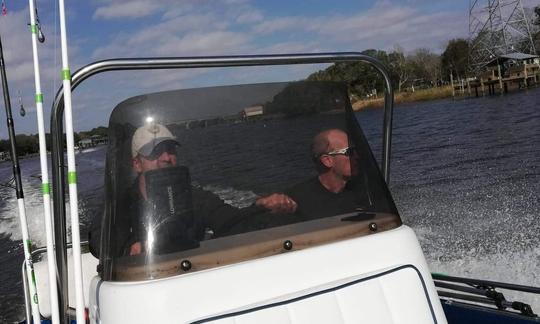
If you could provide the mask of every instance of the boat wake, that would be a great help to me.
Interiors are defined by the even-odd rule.
[[[233,188],[216,185],[207,185],[202,188],[217,195],[226,203],[238,208],[244,208],[249,206],[253,204],[258,196],[254,192],[250,191],[235,190]]]
[[[540,247],[536,246],[525,247],[520,251],[516,251],[511,247],[504,248],[502,244],[497,252],[488,252],[478,249],[462,249],[457,253],[453,253],[450,257],[442,246],[439,250],[425,249],[432,244],[426,242],[432,234],[429,229],[423,228],[415,228],[416,233],[424,250],[425,255],[429,266],[432,272],[440,273],[455,276],[503,282],[531,286],[540,287],[540,274],[538,270],[540,267]],[[504,294],[507,300],[524,302],[530,305],[537,314],[540,309],[540,296],[536,295],[501,289],[496,289]]]
[[[43,196],[41,192],[41,183],[34,183],[27,179],[23,179],[25,206],[29,235],[29,237],[35,247],[41,247],[46,245],[46,237],[43,208]],[[0,208],[0,235],[9,237],[11,241],[20,241],[20,246],[22,246],[22,235],[19,218],[18,206],[15,191],[9,188],[3,188],[0,193],[4,199],[5,205]],[[65,205],[66,211],[66,224],[69,235],[71,230],[70,221],[69,202]],[[79,207],[81,218],[84,218],[86,207],[86,203],[84,199],[79,200]]]

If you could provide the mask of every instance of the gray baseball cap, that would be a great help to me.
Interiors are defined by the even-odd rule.
[[[132,156],[133,158],[140,154],[143,156],[149,156],[154,148],[159,144],[166,141],[171,141],[178,145],[179,143],[169,130],[164,126],[160,124],[155,123],[151,123],[140,127],[136,130],[132,138]]]

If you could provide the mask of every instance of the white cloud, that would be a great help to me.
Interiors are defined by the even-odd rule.
[[[162,9],[162,7],[159,3],[154,1],[137,0],[133,1],[134,0],[126,2],[112,2],[104,6],[97,8],[93,16],[94,19],[106,19],[129,18],[138,18],[143,17],[154,14]]]
[[[441,43],[455,37],[467,37],[467,18],[466,13],[445,12],[437,13],[423,13],[419,10],[412,7],[395,5],[387,1],[380,1],[367,11],[341,15],[312,17],[280,17],[262,22],[254,26],[252,30],[257,37],[264,37],[270,34],[277,34],[309,39],[320,44],[322,48],[329,50],[361,50],[369,48],[390,49],[397,42],[409,50],[420,47],[439,49]]]
[[[181,38],[172,39],[158,46],[154,51],[159,55],[171,55],[171,53],[180,53],[183,55],[213,55],[234,54],[240,52],[244,47],[245,49],[248,40],[247,36],[240,33],[229,32],[225,31],[215,31],[217,32],[197,33],[190,33]]]
[[[106,57],[123,56],[174,56],[197,55],[213,55],[230,52],[236,52],[244,47],[249,40],[248,34],[227,30],[228,22],[220,20],[213,12],[186,17],[177,17],[140,30],[134,33],[120,33],[113,38],[109,45],[96,49],[92,56],[97,59]]]
[[[255,26],[253,29],[254,32],[259,35],[263,35],[268,34],[290,30],[292,31],[297,30],[305,30],[310,23],[310,19],[305,18],[301,17],[282,17],[276,18],[269,20],[264,21]]]
[[[150,1],[144,0],[101,0],[93,15],[93,19],[105,19],[109,20],[116,19],[126,19],[124,18],[134,19],[149,16],[158,13],[163,13],[163,19],[170,19],[191,12],[209,11],[222,12],[230,10],[244,10],[251,8],[248,0],[184,0],[180,1],[176,0],[154,0]],[[255,11],[252,13],[255,15]]]
[[[264,19],[264,15],[258,10],[251,10],[240,13],[236,19],[236,22],[240,24],[248,24],[258,22],[263,20]]]

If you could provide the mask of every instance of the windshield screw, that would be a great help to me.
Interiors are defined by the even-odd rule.
[[[286,250],[291,250],[293,246],[293,244],[290,240],[286,240],[285,242],[284,240],[283,247]]]
[[[378,226],[376,225],[378,224],[373,222],[369,224],[369,229],[373,232],[377,231]]]
[[[190,261],[188,260],[182,260],[180,265],[182,270],[185,271],[189,271],[191,269],[192,265]]]

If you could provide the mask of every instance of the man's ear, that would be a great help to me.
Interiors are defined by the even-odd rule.
[[[132,157],[132,164],[133,170],[137,173],[141,173],[142,171],[142,167],[140,159],[138,157],[134,157],[133,159]]]
[[[330,156],[326,155],[322,155],[320,158],[320,160],[321,164],[325,166],[325,167],[329,169],[329,168],[333,167],[333,160]]]

